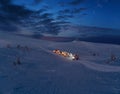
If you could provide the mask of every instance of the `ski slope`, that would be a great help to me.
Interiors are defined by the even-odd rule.
[[[64,42],[53,42],[45,40],[39,40],[25,37],[19,36],[9,33],[4,33],[0,32],[0,94],[120,94],[120,46],[118,45],[104,44],[93,43],[80,41]],[[76,53],[79,55],[80,59],[75,61],[69,60],[53,53],[51,51],[55,49],[58,49],[69,52]],[[114,61],[110,61],[111,55],[111,54],[115,54],[116,60]],[[19,56],[21,64],[18,64],[14,63]],[[20,45],[20,47],[16,46]]]

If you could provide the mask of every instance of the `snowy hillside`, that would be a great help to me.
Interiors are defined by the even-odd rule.
[[[0,31],[0,94],[120,94],[120,46],[118,45],[104,44],[93,43],[80,41],[64,42],[55,42],[44,40],[40,40],[19,36],[8,33],[1,33]],[[51,51],[55,49],[58,49],[69,52],[78,54],[80,58],[79,60],[73,61],[69,60],[64,57],[57,55]]]

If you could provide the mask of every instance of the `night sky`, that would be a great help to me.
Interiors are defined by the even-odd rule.
[[[1,30],[7,30],[16,31],[20,29],[17,27],[23,27],[32,30],[40,31],[44,32],[48,32],[50,31],[50,33],[57,34],[60,28],[60,26],[64,26],[66,24],[72,24],[86,26],[92,26],[108,28],[120,29],[120,0],[0,0],[0,21],[1,19],[0,26]],[[6,29],[6,25],[8,28]]]

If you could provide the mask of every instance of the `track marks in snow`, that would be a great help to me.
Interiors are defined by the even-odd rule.
[[[88,68],[99,71],[106,72],[120,72],[120,67],[118,66],[104,65],[91,62],[85,61],[76,61],[77,63],[81,63],[82,64]]]
[[[80,60],[79,61],[75,61],[75,62],[80,63],[82,64],[88,68],[99,71],[104,72],[120,72],[120,67],[119,66],[105,65],[99,64],[89,61],[85,61],[81,60],[83,61]],[[47,52],[52,54],[52,52],[49,52],[51,51],[44,48],[40,48],[43,50]]]

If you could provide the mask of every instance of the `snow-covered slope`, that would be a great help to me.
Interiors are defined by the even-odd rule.
[[[120,94],[120,46],[118,45],[102,44],[83,42],[74,41],[72,42],[54,42],[42,40],[40,40],[18,36],[8,33],[0,33],[0,94]],[[76,61],[72,61],[65,58],[57,55],[51,52],[55,49],[58,49],[78,54],[80,57],[80,59]],[[115,59],[111,58],[115,57]],[[20,63],[17,62],[20,61]]]

